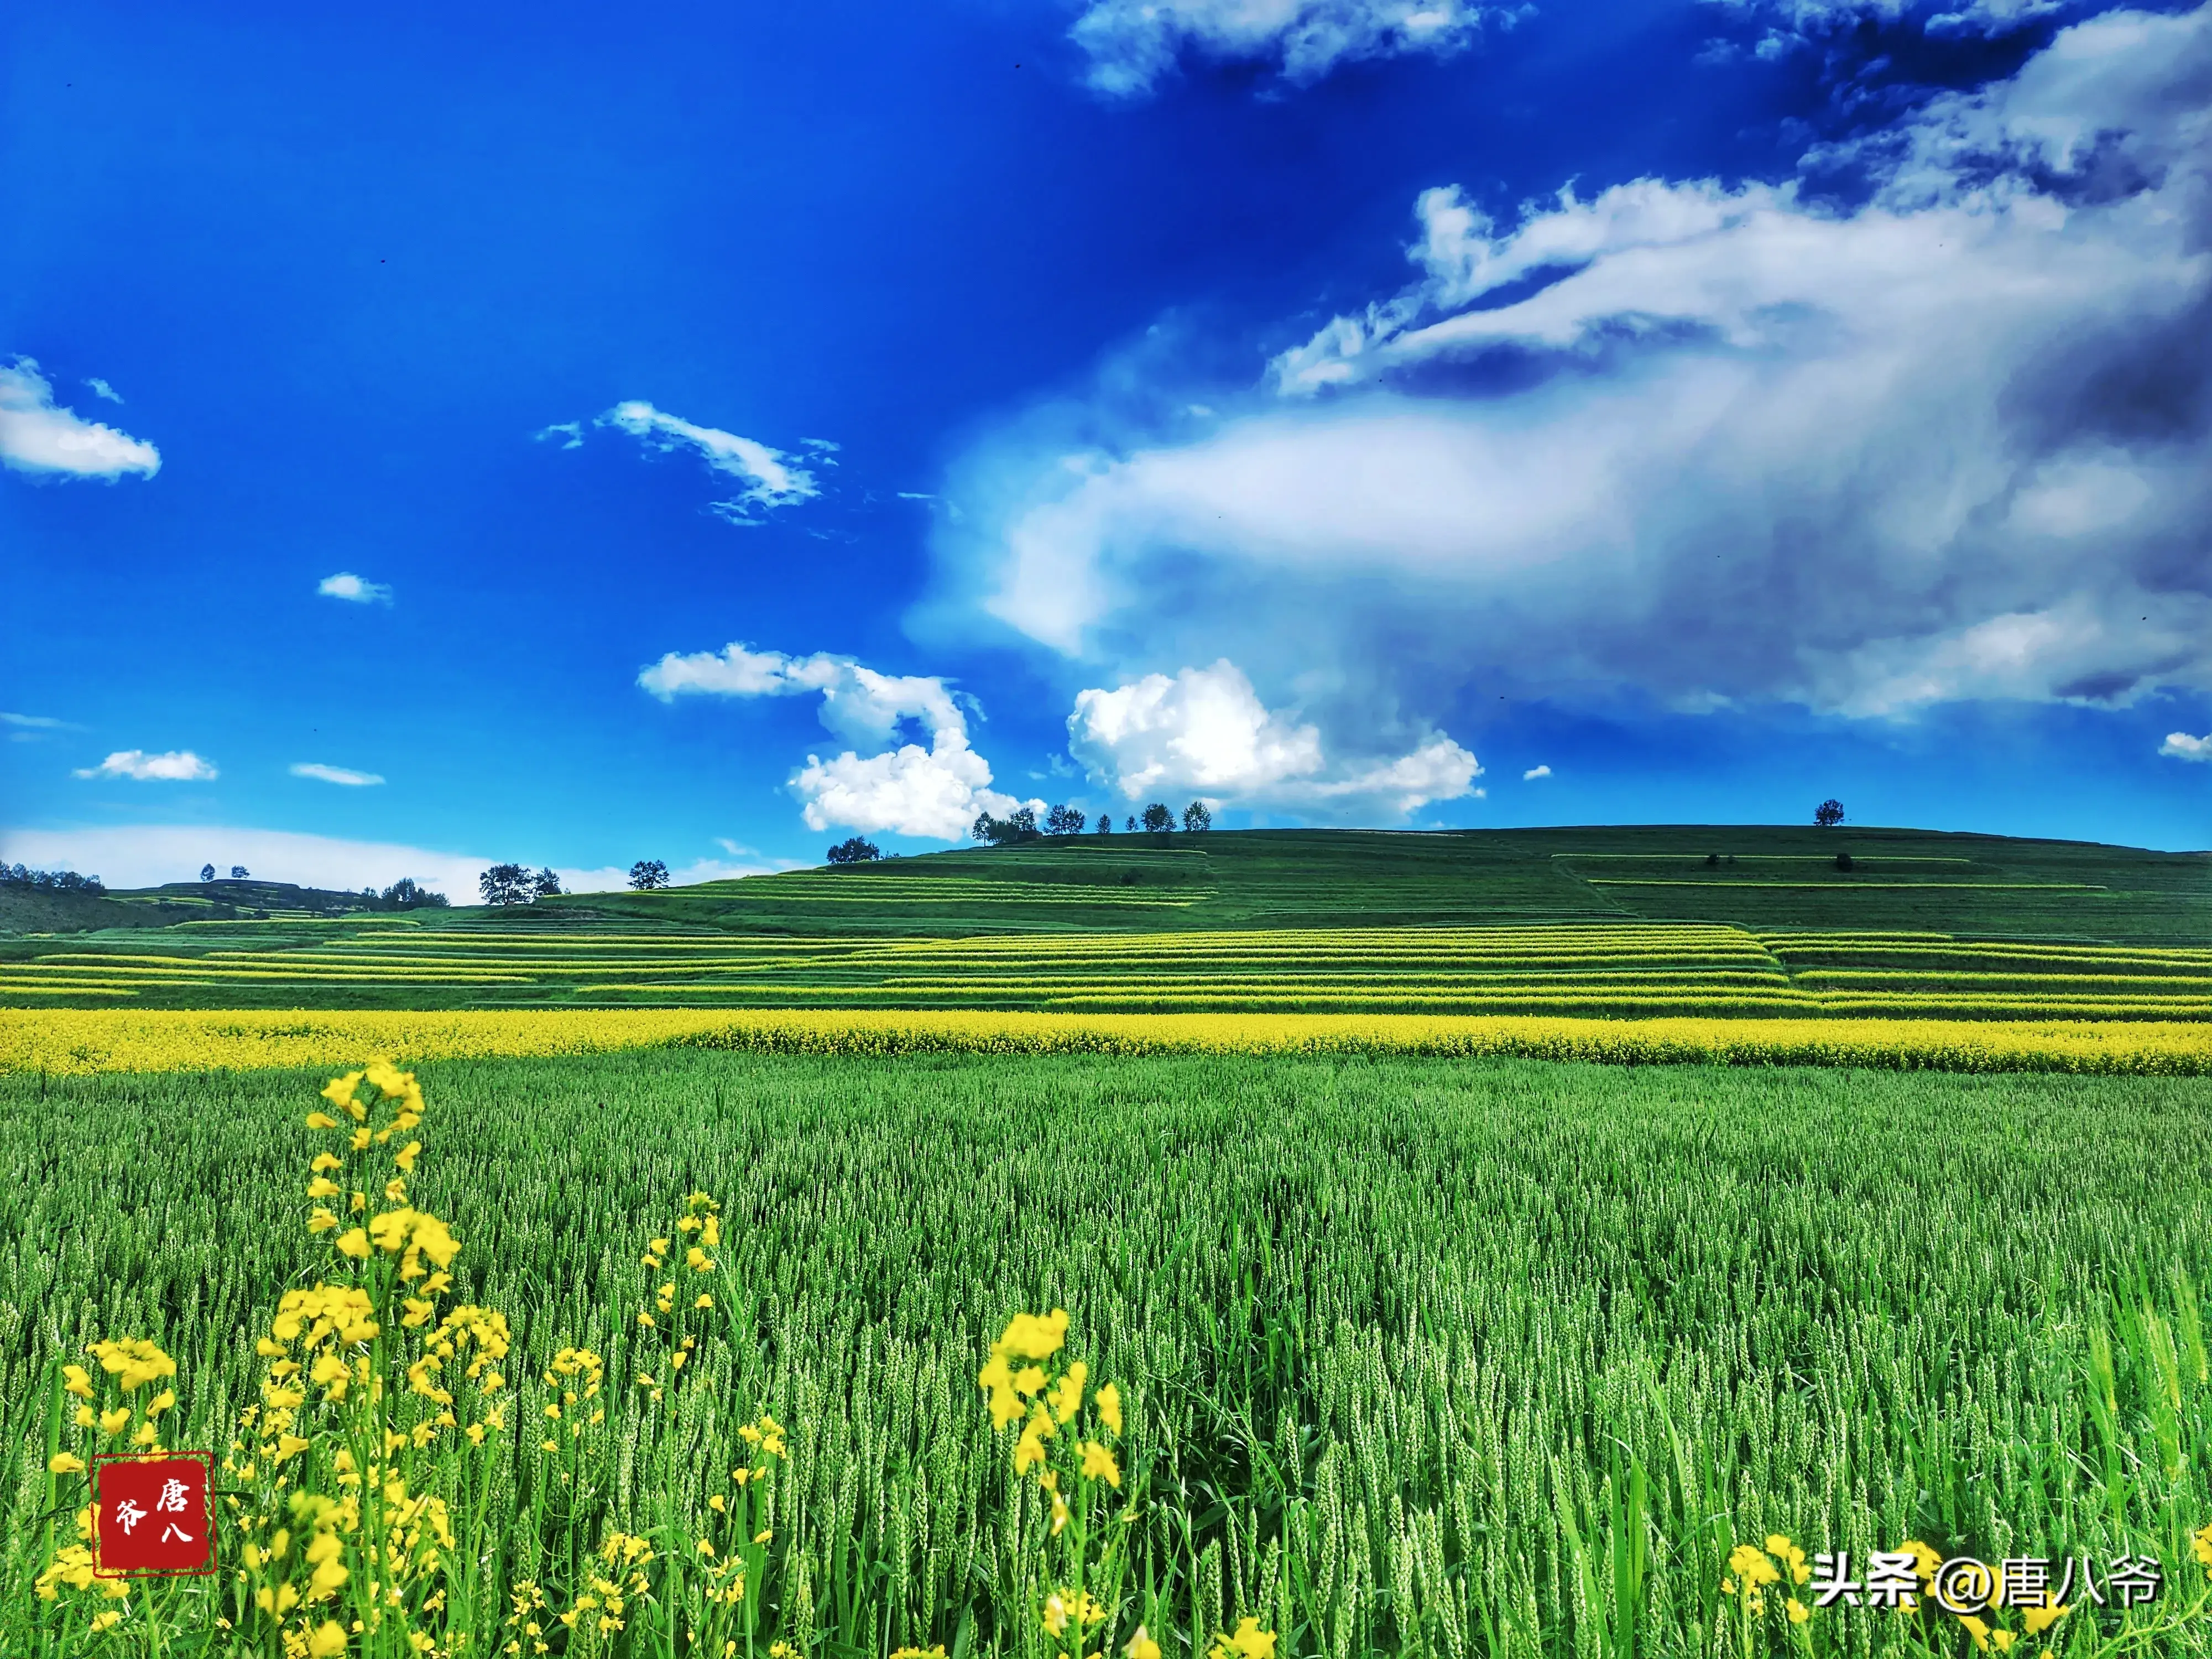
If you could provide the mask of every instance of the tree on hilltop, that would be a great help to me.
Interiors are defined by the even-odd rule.
[[[1838,799],[1829,798],[1820,804],[1814,813],[1815,823],[1823,828],[1832,828],[1844,821],[1845,814],[1843,804]]]
[[[1087,823],[1086,815],[1080,810],[1066,804],[1056,804],[1048,808],[1044,824],[1044,835],[1054,836],[1080,834],[1085,830]]]
[[[629,884],[633,890],[649,890],[666,888],[670,885],[669,873],[665,862],[658,860],[641,860],[634,863],[629,872]]]
[[[1036,839],[1040,833],[1034,809],[1024,805],[1006,818],[997,818],[987,811],[980,813],[970,830],[971,839],[996,846],[1011,844]]]
[[[243,880],[250,878],[247,868],[242,866],[234,865],[229,871],[230,878],[235,880]]]
[[[216,867],[210,863],[204,866],[200,872],[200,879],[204,882],[211,882],[216,878]]]
[[[859,836],[854,836],[829,848],[826,855],[828,863],[839,866],[853,865],[879,860],[883,856],[881,850],[872,842]]]
[[[483,904],[494,906],[504,906],[531,902],[532,896],[531,873],[525,866],[511,862],[495,865],[482,872],[479,878],[479,887]]]
[[[411,877],[404,877],[382,890],[380,901],[395,908],[444,908],[449,904],[446,895],[425,889]]]
[[[531,898],[533,902],[537,899],[561,896],[562,889],[556,873],[550,867],[544,867],[532,879]]]
[[[1156,834],[1170,834],[1175,827],[1175,817],[1170,808],[1164,803],[1156,802],[1148,805],[1142,814],[1142,828],[1147,831]]]
[[[1101,814],[1097,822],[1094,832],[1099,835],[1110,835],[1115,830],[1110,811]]]
[[[1186,831],[1195,833],[1209,830],[1212,822],[1210,810],[1203,800],[1194,799],[1186,808],[1182,815],[1182,827]]]

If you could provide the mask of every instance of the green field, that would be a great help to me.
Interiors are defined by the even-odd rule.
[[[724,882],[655,894],[586,896],[506,910],[305,916],[0,938],[0,1006],[470,1007],[641,1006],[1559,1013],[1632,1018],[1675,1014],[2189,1020],[2212,1015],[2212,857],[1912,831],[1696,827],[1415,834],[1286,831],[1085,837]]]
[[[1016,1480],[972,1379],[1010,1314],[1066,1307],[1072,1348],[1122,1390],[1129,1571],[1091,1651],[1121,1652],[1139,1619],[1176,1656],[1246,1615],[1279,1636],[1279,1655],[1714,1656],[1798,1650],[1777,1595],[1744,1647],[1736,1602],[1719,1591],[1732,1545],[1781,1531],[1809,1552],[1926,1542],[1943,1554],[2154,1555],[2167,1574],[2160,1616],[2191,1606],[2205,1586],[2188,1536],[2212,1518],[2212,1401],[2198,1289],[2212,1267],[2212,1081],[1370,1060],[802,1058],[659,1052],[587,1060],[433,1063],[416,1202],[447,1218],[461,1242],[453,1297],[501,1310],[514,1330],[514,1425],[477,1452],[450,1439],[397,1458],[415,1488],[477,1496],[439,1610],[416,1617],[443,1651],[493,1651],[517,1578],[567,1608],[605,1530],[660,1530],[648,1589],[603,1647],[544,1615],[554,1653],[659,1654],[668,1607],[707,1616],[674,1540],[714,1536],[741,1424],[770,1411],[790,1436],[752,1578],[753,1645],[880,1659],[901,1645],[1041,1656],[1050,1540],[1034,1484]],[[316,1074],[1,1079],[0,1298],[0,1651],[143,1652],[146,1599],[106,1638],[84,1633],[95,1595],[34,1604],[52,1368],[96,1336],[155,1337],[179,1363],[173,1445],[227,1445],[261,1373],[252,1346],[280,1294],[337,1260],[300,1227]],[[629,1382],[659,1351],[631,1317],[653,1295],[639,1253],[696,1186],[721,1199],[723,1305],[672,1412]],[[1806,1626],[1820,1654],[1972,1651],[1948,1616],[1832,1609]],[[547,1360],[578,1344],[605,1357],[610,1420],[556,1455],[538,1450]],[[243,1651],[253,1625],[222,1578],[164,1590],[171,1652]],[[2086,1603],[2050,1633],[2081,1655],[2121,1620]],[[2196,1625],[2129,1650],[2207,1652]],[[292,1466],[303,1488],[334,1490],[313,1451]]]

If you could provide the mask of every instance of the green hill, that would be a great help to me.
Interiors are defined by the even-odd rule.
[[[1457,924],[1614,917],[1718,921],[1753,927],[1900,928],[2148,943],[2212,940],[2212,855],[1910,830],[1753,826],[1635,826],[1435,833],[1277,830],[1073,837],[711,884],[659,894],[577,896],[538,907],[550,915],[801,934],[1055,930],[1154,931]]]
[[[1563,1012],[1623,1017],[1668,1013],[2170,1019],[2212,1018],[2212,857],[2083,844],[1881,829],[1660,826],[1440,833],[1285,830],[1071,838],[726,881],[663,892],[574,896],[506,909],[317,912],[301,890],[222,896],[231,918],[0,941],[0,1002],[15,1006],[398,1007],[569,1006],[860,1006]]]

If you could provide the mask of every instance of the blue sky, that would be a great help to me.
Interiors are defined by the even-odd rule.
[[[907,852],[951,844],[977,812],[1035,799],[1116,813],[1203,796],[1224,824],[1803,821],[1831,793],[1858,820],[2203,848],[2212,832],[2212,12],[1977,0],[1960,9],[1811,0],[1474,9],[1454,0],[1007,0],[920,8],[473,8],[465,19],[85,3],[0,19],[0,855],[151,882],[216,863],[349,886],[416,873],[456,890],[489,858],[552,865],[587,884],[647,856],[696,877],[807,861],[849,833]]]

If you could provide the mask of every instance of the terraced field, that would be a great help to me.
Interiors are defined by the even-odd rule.
[[[2199,1021],[2212,1018],[2212,859],[1899,831],[1861,833],[1847,872],[1820,831],[1662,830],[1441,836],[1283,831],[1056,842],[710,884],[665,894],[589,896],[520,908],[218,922],[0,941],[0,1001],[17,1006],[377,1007],[636,1006],[984,1008],[1071,1012],[1371,1012]]]

